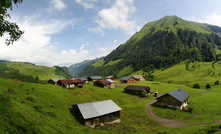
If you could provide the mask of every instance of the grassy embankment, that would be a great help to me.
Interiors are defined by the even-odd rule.
[[[12,103],[11,110],[16,113],[19,113],[21,120],[31,123],[37,128],[38,133],[158,133],[167,132],[182,133],[195,132],[197,128],[193,126],[186,128],[170,128],[164,127],[158,124],[147,116],[145,112],[145,107],[147,103],[151,100],[155,98],[152,94],[150,98],[143,98],[123,93],[123,88],[105,89],[89,85],[85,85],[82,89],[67,90],[55,85],[48,85],[34,84],[22,82],[16,82],[8,80],[0,79],[1,86],[0,89],[0,93],[7,93],[11,99]],[[73,115],[72,109],[72,105],[76,104],[97,101],[106,100],[111,99],[124,110],[121,111],[121,123],[103,127],[92,129],[85,127],[77,121]],[[205,92],[205,89],[193,89],[187,86],[183,85],[160,83],[159,85],[151,84],[151,82],[139,82],[135,85],[146,85],[150,86],[152,91],[155,92],[157,91],[166,93],[180,87],[184,89],[189,92]],[[6,92],[10,88],[16,91],[15,95]],[[195,104],[195,97],[190,98],[191,104]],[[202,129],[206,126],[198,126],[199,129]],[[124,88],[127,85],[123,85]],[[26,103],[22,103],[23,100]]]

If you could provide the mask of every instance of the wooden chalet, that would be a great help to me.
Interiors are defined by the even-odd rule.
[[[76,80],[70,79],[66,79],[64,80],[58,80],[57,85],[61,86],[65,88],[71,89],[75,87],[79,87],[82,88],[83,86],[83,81],[80,79],[74,79]]]
[[[134,75],[133,78],[134,78],[138,81],[144,81],[145,79],[146,78],[142,75]]]
[[[115,81],[110,79],[105,79],[111,83],[111,88],[115,88]]]
[[[110,79],[115,81],[116,79],[117,81],[117,77],[113,76],[107,76],[106,79]]]
[[[182,89],[181,88],[177,89],[168,93],[165,94],[155,99],[157,99],[157,104],[160,105],[165,105],[169,107],[174,107],[174,108],[182,110],[188,103],[189,101],[189,96],[191,95]]]
[[[94,85],[97,86],[107,88],[109,88],[110,90],[111,86],[111,82],[110,82],[106,80],[96,80],[98,81],[94,81]]]
[[[63,79],[61,76],[60,78],[50,79],[48,82],[48,84],[57,85],[57,83],[58,81]]]
[[[141,95],[143,91],[147,91],[145,92],[150,93],[150,87],[146,86],[142,86],[128,85],[125,89],[124,87],[124,92],[127,93],[137,95]]]
[[[93,102],[81,104],[77,104],[73,106],[74,113],[75,113],[77,118],[79,118],[80,122],[86,126],[93,128],[97,126],[102,126],[107,124],[120,123],[120,112],[122,109],[111,100],[104,100],[106,101]]]
[[[86,79],[88,79],[88,81],[94,81],[100,80],[104,79],[100,76],[90,76]]]
[[[138,81],[136,79],[131,76],[124,76],[120,79],[121,83],[136,83]]]
[[[84,77],[79,78],[77,79],[81,79],[84,83],[84,84],[88,84],[88,79]],[[75,79],[75,78],[74,77],[74,79]]]

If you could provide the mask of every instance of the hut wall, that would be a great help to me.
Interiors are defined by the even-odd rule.
[[[50,84],[57,85],[57,83],[53,82],[55,81],[49,80],[48,83]]]
[[[127,83],[136,83],[137,81],[133,78],[129,78],[131,79],[127,80]]]
[[[116,77],[112,77],[109,79],[113,80],[117,80],[117,78]]]
[[[111,83],[111,88],[115,88],[115,83]]]
[[[140,81],[144,81],[146,79],[143,77],[141,77]]]
[[[181,105],[181,102],[180,102],[171,96],[167,94],[168,95],[163,96],[159,98],[158,99],[157,104],[162,105],[166,105],[170,107],[174,107],[178,109],[180,109]]]
[[[127,93],[137,95],[141,95],[142,91],[134,90],[129,90],[125,89],[125,93]]]

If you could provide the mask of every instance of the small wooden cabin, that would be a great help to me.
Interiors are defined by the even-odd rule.
[[[117,77],[115,76],[107,76],[106,79],[110,79],[115,81],[116,79],[117,81]]]
[[[100,76],[90,76],[86,79],[88,79],[88,81],[94,81],[100,80],[104,79]]]
[[[70,79],[67,79],[63,80],[59,80],[57,83],[57,85],[61,86],[65,88],[71,89],[75,87],[79,87],[82,88],[83,86],[83,81],[80,79],[74,79],[76,80]]]
[[[144,81],[145,79],[146,78],[142,75],[134,75],[133,77],[138,81]]]
[[[62,80],[63,78],[62,77],[60,78],[51,79],[48,81],[48,85],[49,84],[57,85],[58,80]]]
[[[94,81],[94,85],[97,86],[105,88],[111,88],[111,82],[110,82],[106,80],[96,80],[98,81]]]
[[[73,106],[74,112],[79,119],[80,119],[81,123],[92,128],[96,127],[97,126],[102,126],[107,124],[120,123],[120,112],[122,109],[111,100],[104,100],[106,101],[93,102],[81,104],[77,104]]]
[[[136,83],[138,81],[136,79],[131,76],[124,76],[120,79],[121,83]]]
[[[115,81],[114,81],[110,79],[105,79],[111,83],[111,88],[115,88]]]
[[[127,93],[137,95],[141,95],[143,91],[147,91],[145,92],[150,93],[150,87],[146,86],[142,86],[128,85],[125,89],[124,87],[124,92]]]
[[[180,88],[178,89],[177,89],[168,93],[165,94],[157,98],[157,104],[160,105],[165,105],[169,107],[174,107],[174,108],[182,110],[182,108],[186,106],[189,102],[189,96],[191,95],[182,89]]]
[[[80,79],[85,83],[83,84],[88,84],[88,79],[84,77],[80,77],[82,78],[78,78]]]

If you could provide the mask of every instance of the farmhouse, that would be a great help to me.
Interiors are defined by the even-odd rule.
[[[110,79],[115,81],[116,79],[117,81],[117,77],[113,76],[107,76],[106,79]]]
[[[141,95],[142,93],[142,91],[147,91],[145,92],[150,93],[150,87],[146,86],[142,86],[128,85],[125,89],[124,87],[124,92],[127,93],[137,95]]]
[[[111,88],[111,82],[110,82],[106,80],[96,80],[98,81],[94,81],[94,85],[97,86],[107,88]]]
[[[133,77],[138,81],[144,81],[145,79],[146,78],[142,75],[134,75]]]
[[[178,89],[177,89],[161,96],[157,98],[157,104],[160,105],[165,105],[169,107],[172,107],[182,110],[182,108],[186,106],[188,104],[189,100],[189,95],[191,95],[182,89],[180,88]]]
[[[77,104],[73,106],[74,111],[77,116],[84,125],[93,128],[96,126],[102,126],[107,124],[120,123],[120,112],[122,109],[111,100],[107,100],[103,101],[95,102],[81,104]]]
[[[88,79],[84,77],[80,77],[82,78],[78,78],[80,79],[85,83],[83,84],[87,84],[88,83]]]
[[[114,81],[110,79],[105,79],[111,83],[111,88],[115,88],[115,81]]]
[[[57,85],[58,80],[62,80],[64,78],[61,77],[59,78],[51,79],[47,82],[50,84]]]
[[[136,83],[138,81],[136,80],[131,76],[124,76],[120,79],[121,83]]]
[[[76,87],[83,87],[83,81],[80,79],[76,79],[74,80],[70,79],[66,79],[64,80],[58,80],[57,85],[62,86],[62,87],[70,89]]]
[[[94,81],[100,80],[104,79],[100,76],[90,76],[86,79],[88,79],[88,81]]]

